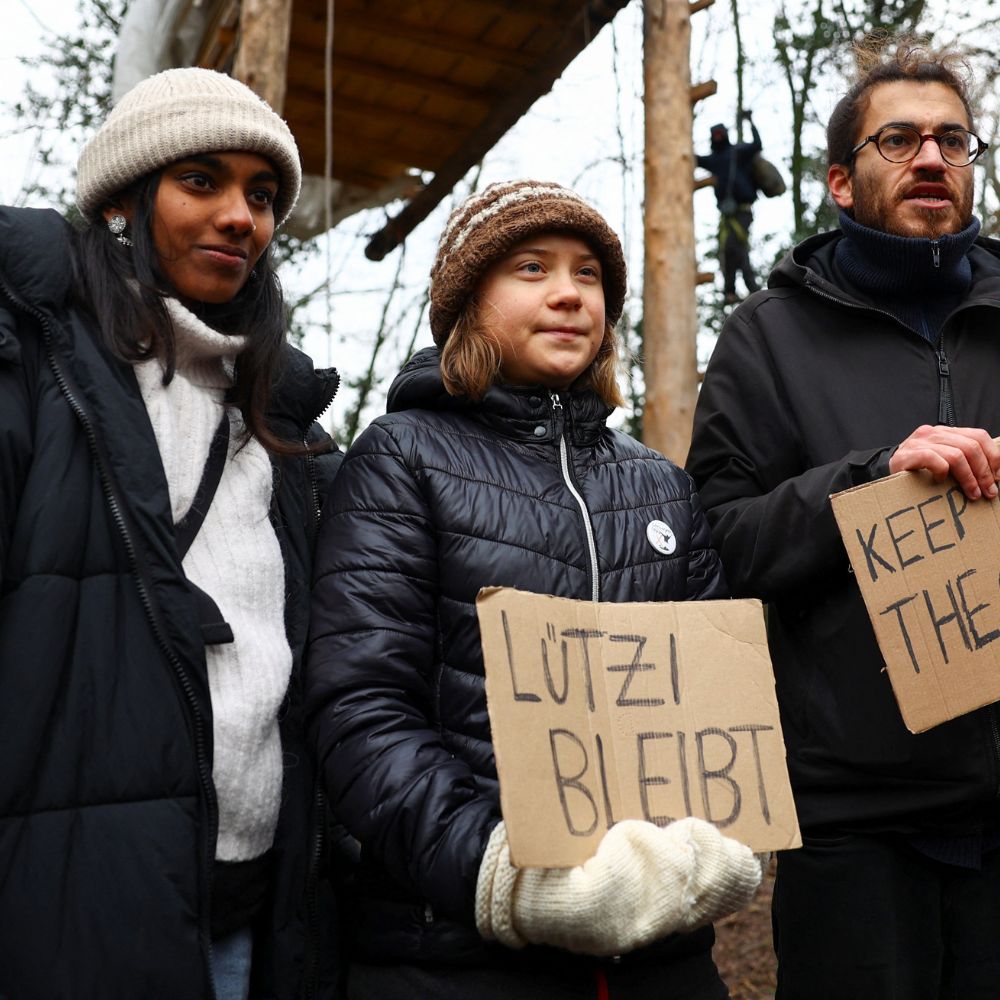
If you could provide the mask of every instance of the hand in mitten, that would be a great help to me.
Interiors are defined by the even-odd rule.
[[[603,836],[595,855],[582,865],[571,869],[514,868],[511,864],[504,824],[500,823],[491,836],[479,871],[476,902],[477,926],[483,937],[517,948],[529,943],[550,945],[576,952],[604,956],[624,953],[677,931],[689,931],[740,908],[751,898],[761,880],[762,866],[748,847],[721,834],[713,825],[696,818],[683,818],[663,828],[636,819],[619,822]]]

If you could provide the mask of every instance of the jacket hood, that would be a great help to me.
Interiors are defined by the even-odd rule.
[[[282,355],[282,366],[277,384],[274,386],[268,406],[268,417],[292,421],[304,433],[315,420],[329,407],[340,385],[340,376],[336,368],[316,369],[308,355],[287,344]]]
[[[71,228],[66,220],[55,210],[2,207],[0,211],[0,278],[18,298],[30,301],[44,309],[51,310],[64,303],[69,295],[71,277],[69,267],[52,265],[54,261],[64,262],[69,259]]]
[[[394,379],[387,394],[387,413],[399,412],[411,409],[444,410],[469,407],[470,401],[452,396],[445,390],[440,371],[440,353],[438,347],[428,347],[418,351],[408,360]]]
[[[843,236],[842,230],[836,229],[809,237],[788,251],[769,276],[768,287],[807,286],[818,279],[824,283],[830,283],[833,276],[834,247]]]

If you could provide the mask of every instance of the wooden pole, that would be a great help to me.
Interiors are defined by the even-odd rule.
[[[645,205],[645,243],[643,301],[645,401],[643,415],[643,441],[680,465],[684,462],[689,447],[698,380],[696,357],[697,318],[695,292],[696,274],[692,179],[694,168],[690,63],[690,0],[644,0]]]
[[[233,76],[248,86],[268,103],[276,113],[282,114],[287,90],[287,65],[292,13],[292,0],[243,0],[240,21],[240,40],[234,63]]]

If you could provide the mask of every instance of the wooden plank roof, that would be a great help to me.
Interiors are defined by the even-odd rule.
[[[568,65],[629,0],[335,0],[332,69],[332,178],[340,183],[341,198],[371,204],[406,195],[406,206],[370,242],[366,254],[378,260],[391,250],[448,194],[454,185],[550,87]],[[323,176],[326,156],[326,74],[327,0],[293,0],[284,115],[298,142],[306,174]],[[240,0],[219,0],[203,40],[198,64],[230,71],[239,35]]]

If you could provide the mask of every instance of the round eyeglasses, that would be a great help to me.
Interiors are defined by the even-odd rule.
[[[884,159],[893,163],[904,163],[915,159],[926,141],[931,140],[937,143],[942,157],[949,164],[961,167],[970,165],[988,149],[988,144],[972,132],[962,129],[952,129],[939,134],[921,134],[916,128],[905,125],[886,125],[859,143],[850,151],[850,162],[868,143],[874,143],[877,150]]]

